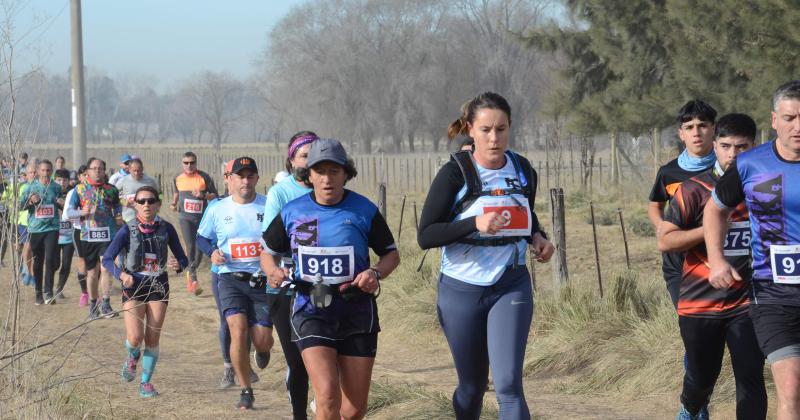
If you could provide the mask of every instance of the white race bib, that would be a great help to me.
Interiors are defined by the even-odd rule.
[[[262,248],[259,238],[233,238],[228,241],[230,249],[231,260],[234,262],[256,262],[260,260],[260,255]]]
[[[199,214],[203,214],[203,200],[185,198],[183,204],[184,210],[186,213]]]
[[[306,281],[314,282],[318,274],[321,276],[325,284],[339,284],[353,280],[354,276],[354,246],[330,247],[319,247],[299,246],[298,251],[298,258],[300,274],[301,278]]]
[[[156,253],[145,253],[143,261],[143,269],[137,273],[146,276],[157,276],[161,274],[159,263]]]
[[[746,256],[750,254],[751,233],[749,221],[741,221],[739,222],[732,222],[728,231],[725,237],[724,247],[724,256]]]
[[[800,284],[800,245],[771,245],[770,248],[772,273],[774,282],[784,284]]]
[[[55,208],[53,204],[41,204],[35,208],[34,218],[38,219],[42,219],[53,218],[55,215]]]
[[[529,236],[531,233],[531,213],[529,203],[527,199],[515,200],[507,196],[500,196],[485,200],[482,207],[482,214],[493,212],[497,212],[507,219],[506,224],[494,235],[487,235],[481,234],[481,236]]]
[[[107,242],[111,241],[110,229],[107,225],[106,227],[90,227],[84,236],[83,240],[87,242]]]
[[[73,229],[72,222],[68,220],[62,220],[61,222],[60,220],[59,234],[60,238],[70,238],[73,234]]]

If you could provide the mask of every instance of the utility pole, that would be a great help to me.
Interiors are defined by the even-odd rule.
[[[84,94],[84,73],[82,39],[81,6],[81,0],[71,0],[71,104],[72,128],[73,160],[72,165],[76,168],[86,161],[85,99]]]

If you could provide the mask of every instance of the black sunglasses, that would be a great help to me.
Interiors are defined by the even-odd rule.
[[[152,205],[157,203],[160,201],[156,198],[145,198],[141,199],[137,199],[135,200],[138,204],[142,205],[147,204]]]
[[[185,162],[181,162],[185,165],[191,165],[196,164],[196,161],[188,161],[190,162],[183,161]]]

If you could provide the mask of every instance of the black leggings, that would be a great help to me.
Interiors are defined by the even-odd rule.
[[[197,233],[199,226],[200,220],[189,218],[180,217],[179,222],[186,248],[186,255],[189,262],[187,270],[193,278],[196,276],[196,271],[204,255],[196,243]]]
[[[295,420],[307,419],[306,410],[309,385],[308,384],[309,378],[302,359],[300,351],[295,343],[291,342],[291,297],[285,294],[269,294],[270,317],[274,327],[277,331],[288,369],[286,384]]]
[[[35,286],[37,295],[41,295],[43,291],[49,296],[53,295],[54,276],[59,267],[60,259],[58,245],[58,230],[46,232],[29,234],[30,245],[33,255],[33,272],[36,282]],[[44,291],[43,288],[43,270],[44,272]]]
[[[59,292],[63,289],[70,274],[72,261],[75,249],[73,243],[72,243],[58,245],[61,249],[61,266],[59,272],[59,280],[57,288],[57,292]]]
[[[734,317],[721,319],[679,317],[679,324],[685,348],[687,365],[681,397],[681,402],[689,412],[695,414],[708,403],[721,369],[725,344],[729,349],[736,385],[737,419],[765,419],[767,411],[767,396],[763,377],[764,357],[758,345],[752,321],[746,311]]]

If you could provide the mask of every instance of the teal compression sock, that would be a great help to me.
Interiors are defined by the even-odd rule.
[[[145,383],[150,382],[151,377],[153,373],[158,359],[159,351],[158,347],[153,348],[145,348],[142,360],[142,370],[141,383]]]

